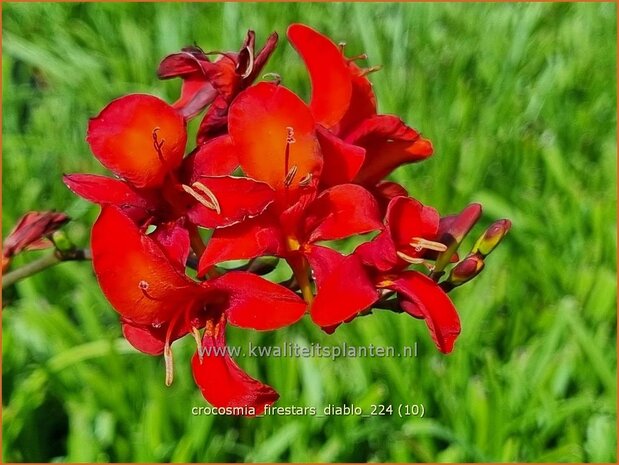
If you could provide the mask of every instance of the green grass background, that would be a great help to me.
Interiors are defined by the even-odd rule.
[[[418,198],[449,214],[476,200],[484,204],[483,226],[500,217],[510,217],[514,227],[504,244],[488,259],[487,268],[476,281],[452,293],[461,314],[463,331],[451,356],[437,353],[422,322],[386,312],[354,321],[329,338],[306,321],[275,333],[229,332],[232,343],[371,344],[400,347],[418,341],[420,355],[414,359],[309,359],[279,358],[238,360],[251,374],[275,386],[282,395],[278,405],[354,405],[424,403],[426,417],[270,417],[257,419],[192,416],[190,407],[206,405],[193,382],[188,362],[194,347],[192,339],[175,343],[176,377],[172,388],[164,388],[163,360],[137,353],[122,340],[116,315],[101,294],[88,263],[63,264],[27,280],[4,293],[2,348],[3,461],[316,461],[537,461],[616,461],[616,10],[615,4],[12,4],[3,2],[2,230],[5,234],[23,212],[34,209],[66,209],[75,220],[66,229],[75,242],[84,247],[98,209],[73,196],[61,183],[62,172],[104,172],[84,142],[86,122],[111,99],[130,92],[151,92],[172,101],[177,97],[179,81],[157,82],[154,72],[161,57],[195,41],[207,50],[237,50],[247,28],[256,29],[260,43],[275,29],[283,39],[265,72],[280,72],[284,83],[306,98],[310,87],[302,63],[283,37],[287,24],[299,20],[348,43],[348,54],[368,52],[370,65],[383,64],[383,70],[372,75],[382,112],[399,114],[433,141],[437,155],[423,164],[403,167],[394,174]],[[16,261],[16,266],[37,256],[33,253]]]

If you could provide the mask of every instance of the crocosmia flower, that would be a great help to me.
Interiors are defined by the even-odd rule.
[[[164,357],[166,385],[173,381],[173,341],[188,335],[196,341],[196,352],[191,361],[193,376],[205,399],[216,407],[246,407],[257,415],[279,398],[276,391],[243,371],[225,350],[227,325],[267,332],[293,324],[308,313],[313,322],[329,334],[342,324],[371,313],[371,308],[390,308],[424,320],[439,351],[449,354],[461,329],[460,319],[448,293],[479,275],[487,258],[511,227],[509,220],[493,222],[461,261],[457,249],[481,215],[481,206],[472,203],[457,215],[445,216],[412,198],[406,188],[386,177],[402,164],[422,161],[433,154],[431,142],[397,116],[381,114],[368,74],[378,68],[361,68],[356,63],[366,55],[347,58],[342,47],[306,25],[294,24],[287,29],[288,39],[304,61],[311,81],[311,97],[308,104],[278,79],[255,83],[277,44],[278,34],[272,33],[259,51],[251,30],[238,52],[207,52],[195,45],[165,57],[156,71],[160,79],[182,78],[181,94],[172,105],[153,95],[131,94],[112,101],[88,125],[87,141],[96,159],[115,176],[68,174],[63,179],[72,191],[102,208],[93,228],[91,242],[94,271],[103,293],[119,315],[124,336],[139,352]],[[282,259],[289,267],[290,278],[279,285],[260,276]],[[374,233],[351,254],[343,254],[332,241]],[[196,145],[187,147],[187,122],[202,115]],[[230,260],[250,260],[231,269]],[[49,229],[34,228],[37,239]]]

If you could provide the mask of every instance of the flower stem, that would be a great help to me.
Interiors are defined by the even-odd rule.
[[[88,260],[92,259],[90,249],[79,249],[66,252],[55,251],[10,272],[2,276],[2,289],[9,287],[19,281],[64,261],[79,261]]]
[[[304,299],[308,304],[312,304],[314,298],[309,277],[309,265],[305,257],[301,256],[289,261],[289,262],[296,280],[302,293]]]

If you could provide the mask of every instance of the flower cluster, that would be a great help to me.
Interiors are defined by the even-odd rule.
[[[376,69],[357,66],[366,56],[347,58],[342,47],[305,25],[292,24],[286,34],[308,68],[312,89],[309,105],[281,83],[279,77],[254,83],[279,41],[274,33],[257,53],[254,33],[250,31],[239,52],[207,53],[193,45],[163,59],[157,72],[161,79],[182,78],[181,98],[171,105],[152,95],[132,94],[113,101],[89,122],[87,140],[95,156],[116,178],[85,174],[66,175],[64,181],[73,192],[103,207],[92,231],[92,263],[103,293],[120,315],[124,337],[136,348],[148,354],[165,356],[167,385],[173,378],[172,342],[191,333],[198,347],[192,361],[194,377],[205,398],[216,407],[253,406],[257,414],[279,397],[273,389],[245,374],[225,352],[204,349],[225,347],[226,324],[257,330],[272,330],[293,324],[309,312],[314,323],[329,332],[378,306],[395,302],[398,310],[424,320],[439,350],[449,354],[460,331],[460,320],[447,292],[480,273],[485,257],[509,229],[509,220],[498,221],[484,234],[469,256],[459,262],[456,248],[481,215],[481,207],[473,203],[460,214],[441,218],[436,210],[410,197],[402,185],[383,179],[400,165],[424,160],[434,153],[430,142],[396,116],[378,114],[375,94],[367,75]],[[260,276],[269,262],[265,257],[281,258],[291,267],[291,280],[276,284]],[[374,232],[374,237],[346,256],[323,242]],[[203,113],[195,148],[186,156],[187,121]],[[221,267],[222,261],[249,259],[248,265],[230,271]],[[213,231],[205,244],[204,229]],[[448,275],[445,267],[455,263]]]

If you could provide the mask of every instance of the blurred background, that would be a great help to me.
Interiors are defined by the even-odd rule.
[[[393,176],[416,197],[448,215],[475,201],[484,203],[484,215],[474,237],[495,218],[510,217],[514,227],[478,279],[452,293],[464,328],[451,356],[437,352],[422,321],[386,312],[355,320],[328,337],[305,321],[271,334],[230,330],[230,343],[361,345],[405,346],[418,342],[418,358],[242,358],[237,361],[254,376],[274,386],[282,394],[277,406],[373,405],[424,404],[425,418],[274,416],[254,419],[191,415],[192,406],[207,406],[194,384],[188,364],[195,345],[190,337],[175,344],[176,372],[173,387],[165,388],[163,359],[138,353],[123,341],[116,315],[98,288],[89,263],[63,263],[3,291],[2,330],[3,461],[138,462],[246,461],[535,462],[616,462],[616,189],[616,6],[612,4],[311,4],[226,3],[216,4],[10,4],[2,4],[3,37],[2,87],[2,230],[5,235],[26,210],[66,210],[74,220],[65,228],[76,245],[86,246],[98,208],[73,196],[60,181],[64,172],[104,172],[84,142],[86,122],[112,99],[131,92],[150,92],[173,102],[179,93],[180,81],[157,81],[154,71],[163,56],[195,42],[206,50],[238,50],[248,28],[256,30],[259,45],[275,29],[282,39],[265,72],[279,72],[285,84],[307,99],[310,84],[302,63],[284,37],[288,23],[300,21],[346,43],[349,56],[367,51],[370,65],[384,65],[381,71],[371,75],[382,113],[396,113],[434,142],[436,156],[421,164],[402,167]],[[15,261],[14,267],[38,257],[33,251]]]

